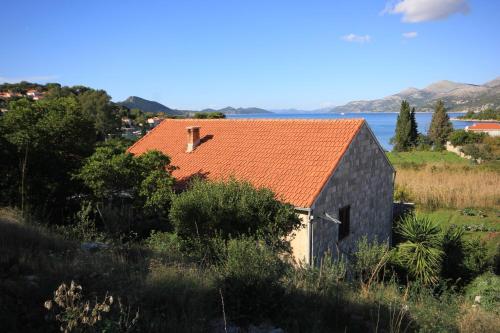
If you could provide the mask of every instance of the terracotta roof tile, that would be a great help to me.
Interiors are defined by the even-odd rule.
[[[172,173],[179,180],[185,180],[197,174],[203,175],[209,179],[219,179],[233,176],[250,182],[258,187],[268,187],[280,197],[297,207],[310,207],[325,183],[333,172],[350,143],[364,123],[364,119],[326,120],[319,120],[223,119],[213,120],[203,119],[167,119],[128,149],[132,154],[140,154],[153,149],[159,150],[171,157],[172,165],[179,168]],[[185,128],[189,126],[200,126],[200,135],[202,142],[192,153],[186,153],[187,135]]]
[[[474,123],[473,125],[468,127],[469,130],[500,130],[500,123]]]

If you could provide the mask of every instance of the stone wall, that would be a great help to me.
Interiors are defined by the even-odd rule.
[[[365,234],[371,240],[375,238],[379,241],[391,241],[391,236],[393,205],[394,171],[383,152],[379,147],[374,136],[365,124],[351,143],[340,163],[313,205],[313,218],[311,226],[312,252],[313,260],[317,263],[325,252],[329,251],[334,255],[341,253],[351,253],[357,242]],[[339,225],[323,217],[325,212],[338,220],[339,209],[350,204],[350,234],[338,242],[338,233]]]

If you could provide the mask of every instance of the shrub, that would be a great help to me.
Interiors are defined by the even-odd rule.
[[[500,277],[490,272],[488,272],[479,276],[475,279],[467,286],[466,291],[466,296],[471,302],[475,301],[476,296],[480,296],[480,300],[479,302],[480,306],[489,311],[493,311],[500,314]]]
[[[203,241],[218,235],[224,239],[246,235],[259,236],[275,249],[284,250],[289,249],[289,244],[284,238],[301,225],[292,205],[283,203],[277,200],[273,192],[267,189],[257,189],[245,182],[239,182],[232,179],[227,181],[211,182],[200,180],[195,180],[189,189],[173,198],[170,213],[170,219],[178,235],[183,239],[196,239]]]
[[[171,255],[176,254],[180,254],[181,248],[182,247],[179,237],[174,233],[164,232],[152,230],[150,235],[145,241],[147,247],[154,251],[165,254]]]
[[[408,215],[400,222],[396,228],[396,232],[401,238],[403,242],[397,245],[395,256],[396,262],[404,268],[408,272],[410,277],[419,281],[426,285],[437,283],[443,253],[441,249],[441,241],[440,228],[431,220],[427,218],[421,218],[414,215]]]
[[[354,259],[352,263],[353,275],[363,283],[377,278],[377,274],[382,270],[389,259],[390,254],[389,251],[389,247],[387,243],[379,243],[376,239],[369,243],[367,236],[363,236],[357,245],[357,249],[354,253]]]
[[[412,196],[410,191],[409,188],[403,185],[396,184],[394,190],[394,200],[400,202],[411,202],[412,200]]]
[[[467,144],[470,144],[481,143],[486,135],[485,133],[478,133],[470,132],[460,129],[462,130],[456,130],[451,133],[449,137],[449,140],[452,145],[456,147],[457,146],[463,146]]]
[[[248,238],[240,238],[227,241],[227,247],[222,261],[215,269],[217,273],[225,307],[230,319],[239,322],[258,322],[262,320],[272,318],[282,308],[281,301],[284,291],[279,281],[286,271],[287,265],[263,242]]]
[[[493,158],[491,151],[491,147],[489,145],[479,144],[467,144],[462,147],[461,151],[466,155],[470,156],[475,160],[489,160]]]

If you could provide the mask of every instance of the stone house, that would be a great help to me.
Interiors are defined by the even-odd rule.
[[[303,223],[303,227],[290,237],[295,259],[310,263],[318,260],[328,251],[333,254],[352,251],[357,241],[364,235],[380,241],[391,241],[394,175],[395,171],[367,123],[362,119],[323,120],[231,119],[166,119],[131,147],[129,151],[134,154],[140,154],[153,149],[159,150],[171,157],[172,165],[178,167],[172,174],[178,181],[183,182],[196,175],[211,179],[221,179],[231,177],[251,182],[255,187],[267,187],[274,191],[279,199],[293,204]]]

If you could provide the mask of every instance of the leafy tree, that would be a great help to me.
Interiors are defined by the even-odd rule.
[[[22,99],[9,103],[9,111],[0,120],[1,135],[4,141],[9,144],[9,149],[13,152],[9,159],[17,162],[11,168],[9,174],[13,175],[11,185],[17,188],[16,203],[24,213],[26,204],[43,211],[43,214],[51,216],[57,211],[61,212],[64,208],[67,197],[74,193],[70,192],[75,189],[77,185],[71,178],[71,173],[79,168],[84,158],[91,154],[95,141],[95,133],[92,121],[83,114],[78,103],[74,97],[67,97],[33,102],[28,99]]]
[[[414,215],[409,215],[402,220],[396,228],[396,232],[402,240],[402,243],[398,244],[395,255],[397,261],[408,273],[410,277],[419,281],[426,285],[435,284],[438,280],[443,254],[441,247],[441,230],[433,221],[427,218],[421,218]]]
[[[169,157],[158,151],[150,151],[137,157],[125,151],[125,146],[122,141],[113,141],[98,147],[93,155],[88,158],[76,178],[81,180],[90,192],[94,202],[101,213],[103,208],[125,210],[132,209],[132,219],[140,221],[145,220],[158,220],[166,219],[173,191],[172,191],[174,180],[171,174],[172,168]]]
[[[121,121],[119,116],[118,107],[111,102],[111,98],[104,90],[87,90],[77,96],[83,112],[94,120],[94,125],[96,129],[98,137],[103,140],[110,134],[117,134],[121,125]]]
[[[253,236],[261,235],[272,247],[287,250],[289,244],[284,238],[300,226],[300,221],[295,213],[292,205],[278,201],[272,191],[263,188],[257,189],[247,182],[240,182],[232,180],[214,182],[195,180],[189,189],[174,197],[170,211],[170,219],[180,237],[186,239],[205,239],[220,236],[227,240],[230,236],[237,237],[244,235]]]
[[[444,104],[441,100],[436,103],[429,130],[428,134],[433,143],[434,147],[437,149],[443,149],[444,145],[446,142],[450,133],[454,130],[450,120],[445,108]]]
[[[397,119],[396,127],[395,132],[395,136],[390,140],[394,144],[393,151],[405,151],[409,149],[412,144],[411,136],[412,132],[411,123],[410,107],[408,102],[404,99],[401,104],[400,112]]]

